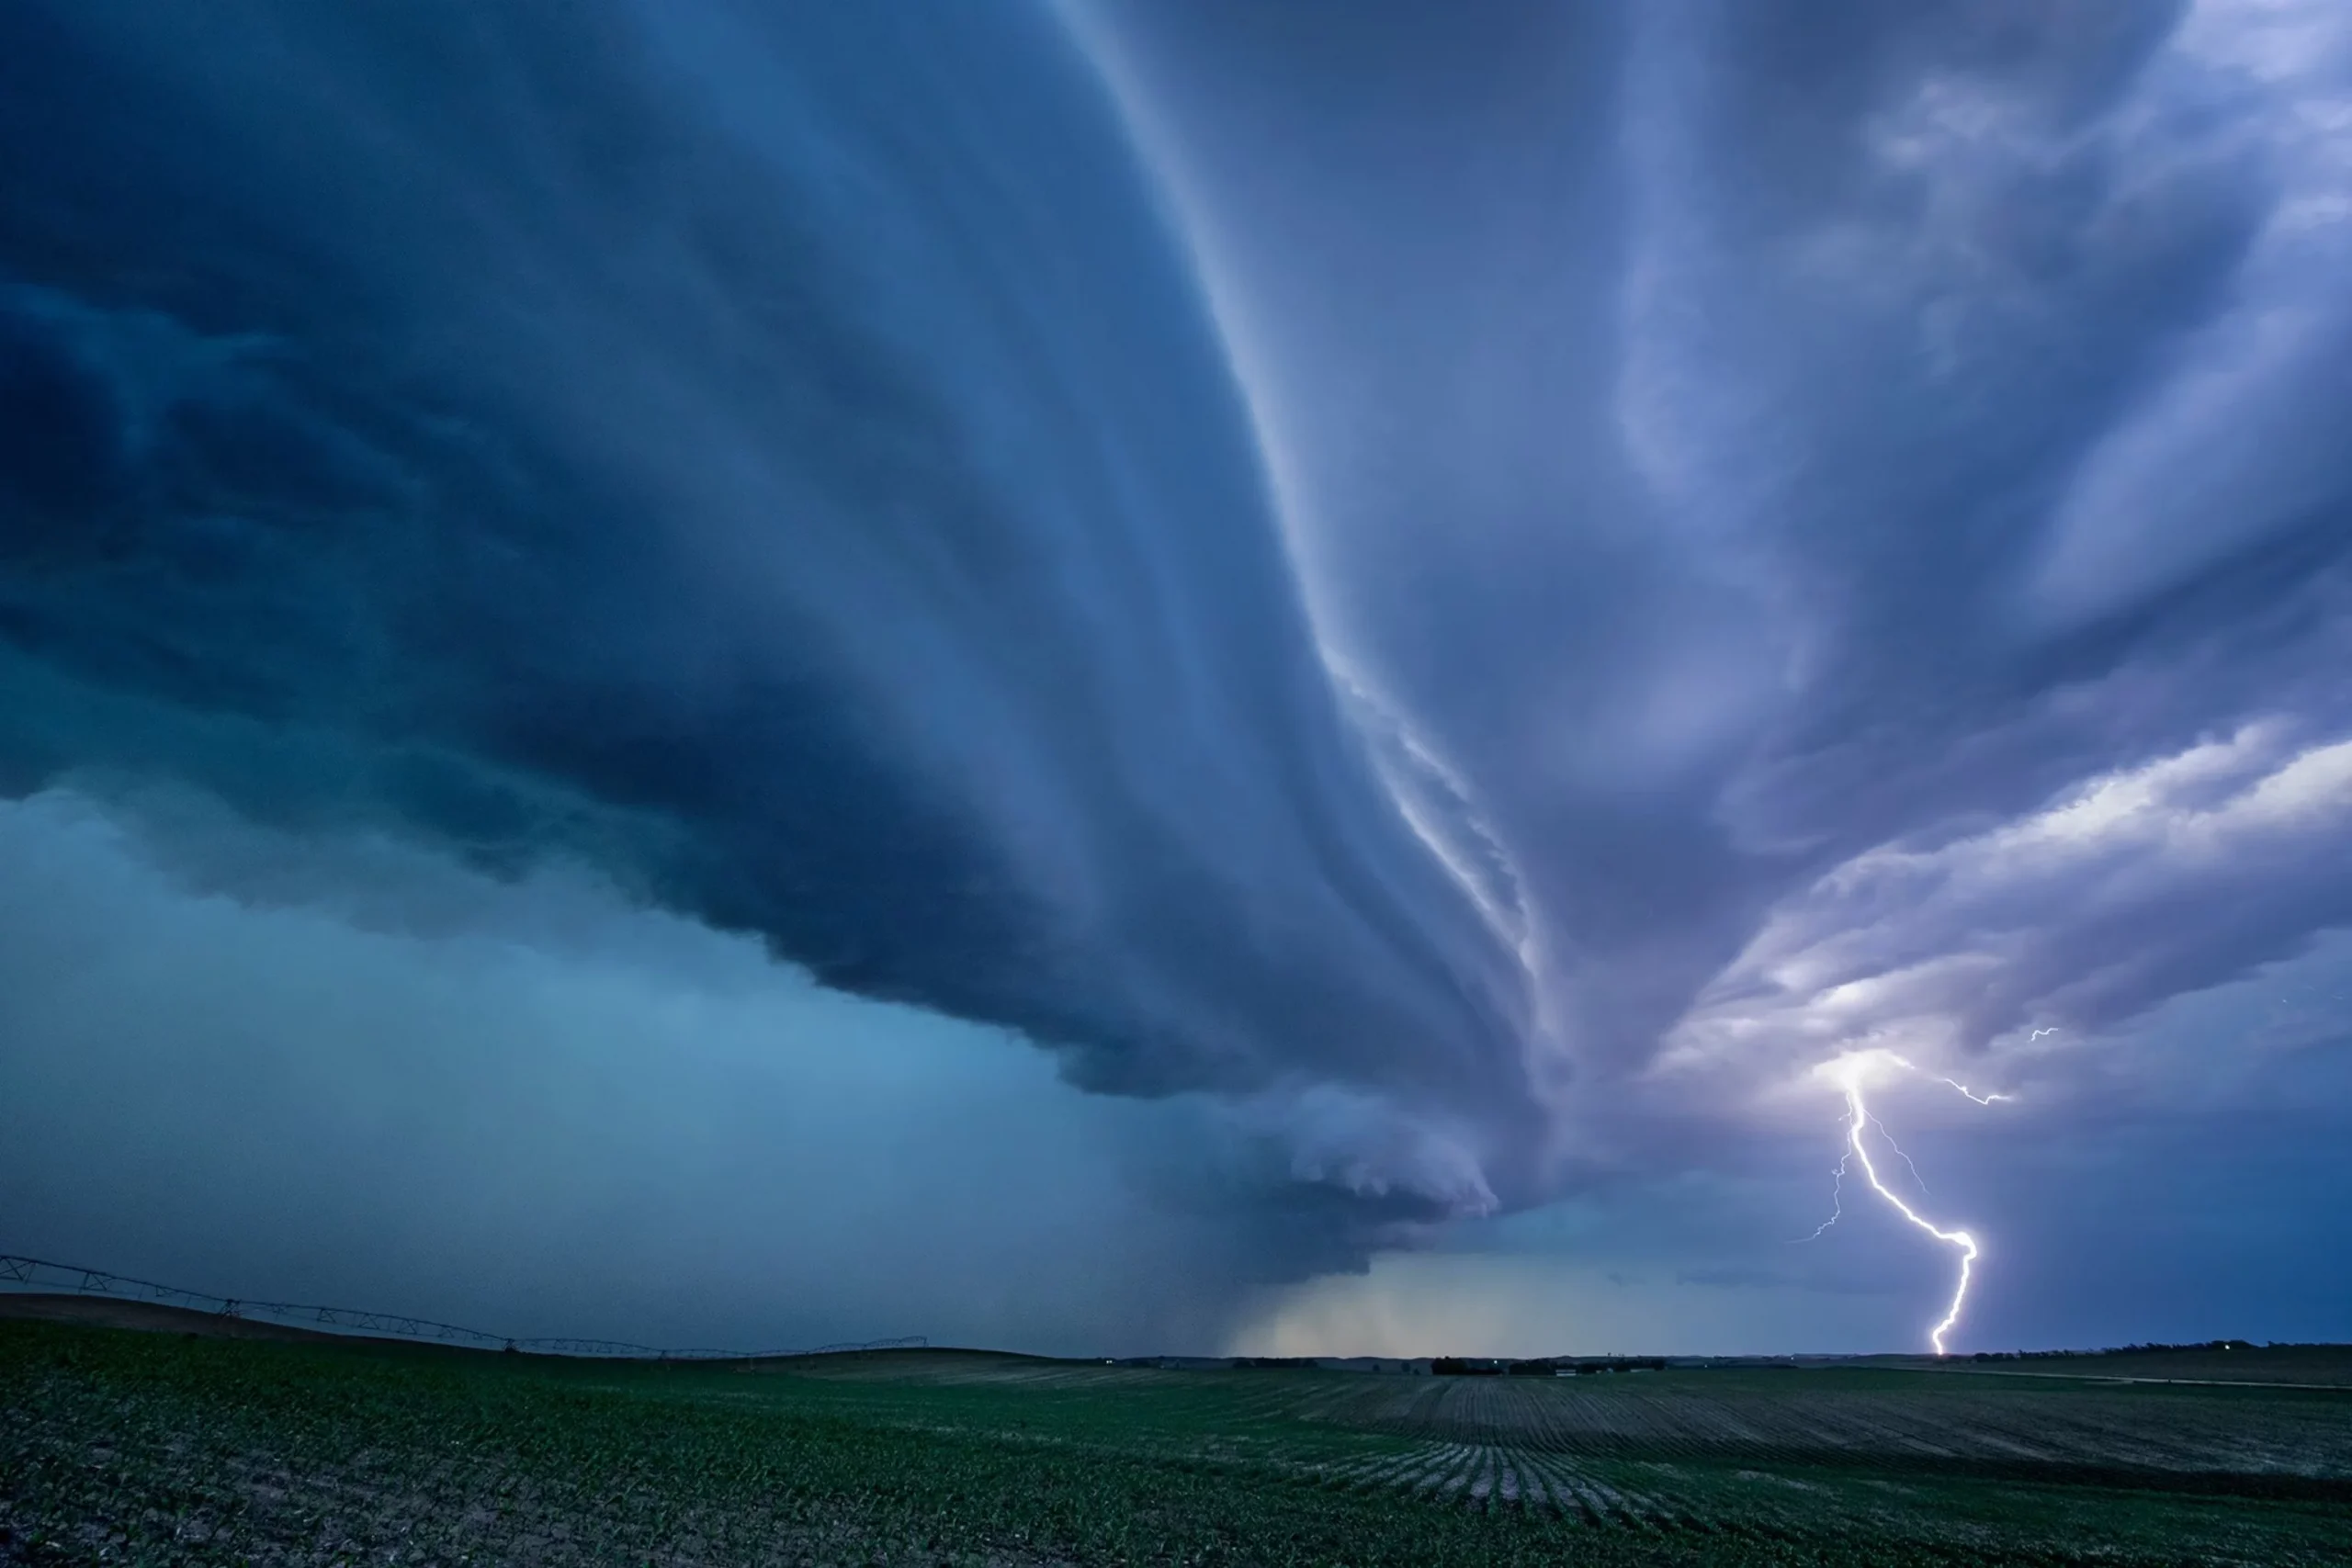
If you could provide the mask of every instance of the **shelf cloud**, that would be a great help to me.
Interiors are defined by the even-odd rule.
[[[133,4],[17,6],[0,22],[0,855],[153,911],[156,994],[194,984],[221,938],[189,909],[311,910],[319,963],[393,990],[373,941],[562,953],[566,987],[659,969],[605,1051],[663,1050],[662,1008],[763,963],[801,1008],[881,1008],[910,1064],[998,1053],[999,1115],[1070,1131],[1063,1182],[1130,1136],[1160,1150],[1076,1224],[1110,1236],[1165,1224],[1197,1283],[1166,1332],[1204,1341],[1261,1287],[1635,1184],[1743,1172],[1779,1156],[1813,1065],[1872,1042],[1962,1077],[2075,1087],[2177,1070],[2150,1021],[2317,953],[2352,919],[2352,22],[2324,0],[2069,6],[1021,4],[925,9],[611,0],[558,7]],[[0,1005],[20,1077],[69,1039],[33,996]],[[503,991],[480,1050],[533,1058],[534,1011]],[[988,1166],[950,1137],[907,1154],[910,1170]],[[1688,1279],[1786,1278],[1739,1258],[1690,1258]],[[823,1054],[826,1030],[778,1027],[780,1060]],[[909,1211],[952,1201],[910,1175]]]

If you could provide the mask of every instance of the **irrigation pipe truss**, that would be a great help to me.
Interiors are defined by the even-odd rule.
[[[606,1340],[541,1337],[517,1338],[422,1318],[345,1308],[227,1298],[71,1265],[0,1253],[0,1294],[40,1291],[161,1303],[230,1317],[291,1326],[320,1327],[345,1334],[530,1353],[616,1359],[673,1360],[752,1359],[926,1347],[925,1337],[830,1344],[808,1348],[751,1351],[708,1348],[672,1348]]]

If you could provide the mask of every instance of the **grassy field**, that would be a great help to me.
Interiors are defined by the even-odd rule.
[[[2143,1381],[2245,1382],[2335,1387],[2352,1391],[2352,1346],[2315,1345],[2218,1349],[2114,1350],[2095,1354],[2034,1357],[1984,1364],[1955,1359],[1941,1368],[1961,1372],[1996,1372]]]
[[[1162,1371],[955,1351],[891,1352],[734,1368],[579,1362],[401,1347],[200,1338],[69,1324],[0,1322],[0,1562],[338,1563],[1480,1563],[2341,1562],[2352,1560],[2352,1394],[2296,1388],[2104,1383],[1884,1369],[1712,1369],[1577,1379],[1434,1378],[1298,1371]]]

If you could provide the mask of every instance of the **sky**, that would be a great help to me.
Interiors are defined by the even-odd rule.
[[[30,4],[0,13],[0,1247],[244,1297],[329,1302],[535,1334],[758,1348],[901,1335],[1057,1353],[1719,1353],[1921,1349],[1977,1249],[1952,1349],[2352,1337],[2352,17],[2332,0],[2039,2],[1008,0],[983,7],[622,0],[543,5]],[[1849,1084],[1866,1091],[1874,1192],[1849,1155]]]

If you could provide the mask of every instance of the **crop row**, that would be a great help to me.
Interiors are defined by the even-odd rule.
[[[2298,1392],[2020,1385],[1964,1387],[1958,1377],[1905,1376],[1898,1381],[1835,1372],[1780,1374],[1778,1387],[1704,1371],[1634,1378],[1593,1390],[1587,1380],[1345,1378],[1303,1379],[1287,1413],[1293,1419],[1458,1441],[1518,1442],[1555,1450],[1690,1460],[1736,1460],[1745,1454],[1897,1457],[1933,1462],[2036,1463],[2184,1472],[2352,1479],[2352,1398]]]

